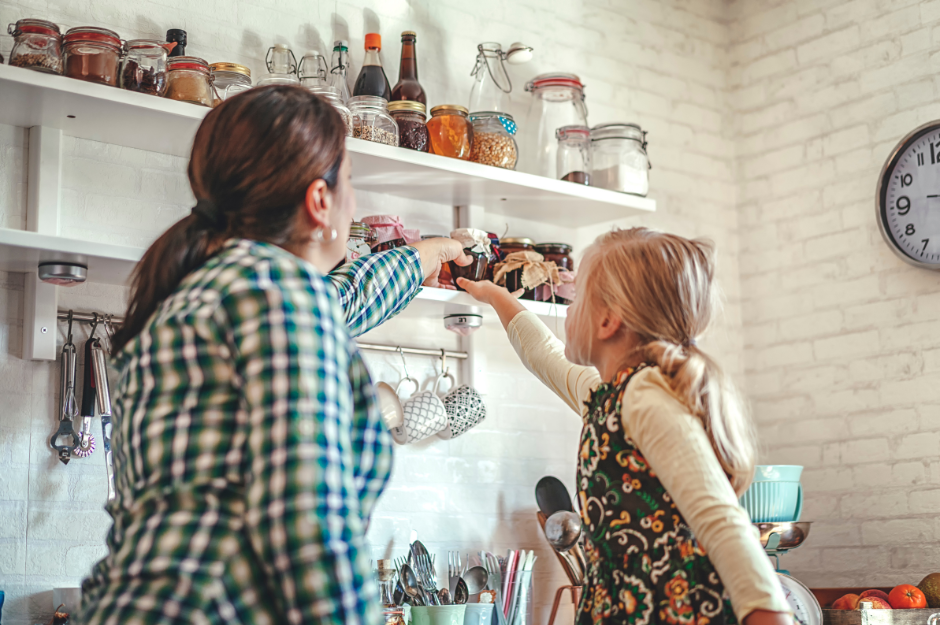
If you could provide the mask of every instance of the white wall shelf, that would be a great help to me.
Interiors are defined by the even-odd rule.
[[[452,206],[482,205],[489,212],[569,227],[584,226],[653,211],[657,208],[654,200],[532,175],[349,138],[347,148],[352,158],[354,187],[361,190]],[[58,129],[66,135],[124,146],[187,157],[195,132],[209,108],[0,64],[0,124]]]

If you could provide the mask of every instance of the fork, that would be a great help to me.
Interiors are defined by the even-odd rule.
[[[499,625],[507,625],[507,621],[506,616],[502,608],[503,604],[501,589],[502,581],[501,571],[499,562],[495,556],[489,553],[485,553],[485,568],[487,569],[489,580],[492,580],[492,587],[496,593],[496,612]]]
[[[418,583],[425,595],[429,605],[440,605],[436,594],[438,593],[436,579],[433,575],[433,570],[430,559],[425,555],[421,554],[413,558],[416,573],[418,577]]]
[[[448,551],[448,588],[451,594],[453,595],[456,589],[456,585],[462,574],[461,561],[460,553],[457,551]]]

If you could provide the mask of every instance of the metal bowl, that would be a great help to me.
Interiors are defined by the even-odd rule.
[[[775,547],[771,546],[771,549],[776,551],[792,549],[803,543],[809,534],[811,522],[777,522],[775,523],[759,523],[753,524],[759,529],[761,545],[766,549],[771,542],[772,536],[776,534],[779,538],[779,544]]]

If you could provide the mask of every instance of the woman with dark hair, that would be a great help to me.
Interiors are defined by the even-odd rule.
[[[371,625],[380,622],[377,589],[363,545],[369,515],[390,474],[391,441],[381,422],[371,380],[353,338],[402,311],[423,283],[434,285],[442,262],[470,263],[455,240],[439,239],[368,256],[328,273],[342,258],[355,207],[343,122],[331,106],[301,87],[274,86],[250,90],[209,111],[195,138],[187,175],[197,202],[192,214],[177,222],[150,247],[135,271],[125,325],[115,338],[113,351],[120,376],[115,395],[113,446],[116,498],[106,507],[114,522],[107,539],[109,552],[83,583],[82,624],[214,623],[334,623]]]

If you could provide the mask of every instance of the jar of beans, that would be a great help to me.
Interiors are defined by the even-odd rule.
[[[131,40],[126,42],[125,47],[126,51],[121,74],[121,87],[124,89],[163,97],[166,89],[167,59],[167,51],[163,42],[154,40]]]
[[[438,105],[431,109],[431,119],[427,121],[431,153],[463,160],[470,160],[473,135],[473,127],[468,117],[468,111],[465,107],[458,105]]]
[[[61,36],[59,27],[51,22],[38,19],[22,19],[8,26],[8,33],[14,37],[14,43],[10,56],[9,65],[55,74],[62,74]]]
[[[516,131],[516,124],[511,116],[503,112],[484,111],[472,113],[470,119],[473,125],[473,140],[470,160],[479,163],[514,170],[518,159],[517,145],[514,138]]]
[[[65,75],[71,78],[112,86],[118,86],[120,59],[123,47],[119,34],[107,29],[92,27],[76,27],[68,30],[63,38],[64,70]]]
[[[390,113],[397,123],[399,130],[399,147],[411,149],[422,152],[429,152],[429,136],[426,124],[426,105],[416,101],[404,100],[389,103],[388,108]]]

